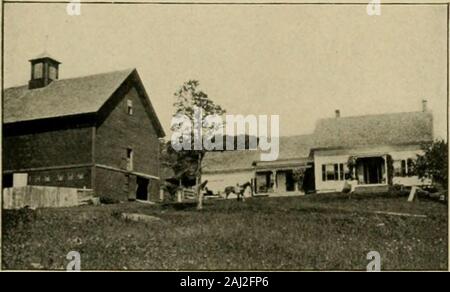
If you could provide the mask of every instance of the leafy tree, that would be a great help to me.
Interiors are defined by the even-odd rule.
[[[356,167],[356,158],[354,156],[350,156],[348,159],[347,163],[347,167],[349,170],[349,179],[351,180],[356,179],[358,178],[354,177],[354,171]]]
[[[436,183],[440,184],[443,188],[447,189],[448,183],[448,143],[443,140],[435,140],[433,143],[423,146],[424,154],[422,155],[418,155],[415,165],[415,171],[420,178],[430,178]]]
[[[175,110],[174,117],[181,115],[187,116],[191,122],[198,121],[198,124],[193,124],[191,128],[187,130],[190,133],[186,133],[186,129],[182,123],[175,123],[172,127],[173,131],[183,132],[183,137],[180,137],[180,141],[190,137],[190,149],[178,151],[175,151],[171,146],[170,155],[174,156],[172,167],[175,172],[187,176],[194,176],[196,180],[196,190],[198,201],[197,209],[203,209],[203,196],[201,190],[201,185],[202,161],[207,151],[202,146],[200,150],[194,146],[196,138],[201,139],[205,136],[213,135],[218,128],[223,127],[223,124],[219,125],[215,124],[207,123],[205,119],[208,116],[222,116],[226,111],[211,100],[206,93],[199,89],[199,81],[195,80],[189,80],[182,85],[178,91],[174,94],[176,101],[174,104]],[[196,129],[202,129],[200,134]],[[200,114],[199,113],[196,109],[201,109]]]

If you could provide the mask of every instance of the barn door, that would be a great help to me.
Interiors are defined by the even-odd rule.
[[[137,176],[136,179],[137,187],[136,194],[136,198],[139,200],[148,200],[148,193],[149,179]]]

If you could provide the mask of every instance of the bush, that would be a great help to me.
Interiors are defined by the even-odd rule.
[[[427,145],[423,145],[424,155],[419,155],[415,164],[415,171],[420,178],[432,178],[433,182],[438,184],[436,185],[440,185],[443,190],[447,190],[448,184],[448,144],[443,140],[436,140],[431,144]]]
[[[408,196],[410,192],[411,187],[406,187],[402,185],[397,184],[393,184],[395,185],[390,186],[389,193],[393,194],[394,196],[405,197],[403,196]]]
[[[35,221],[37,216],[36,215],[36,211],[31,209],[27,207],[24,208],[16,210],[2,210],[2,215],[3,227],[4,229],[15,228],[28,225],[30,223]]]
[[[111,212],[111,216],[116,219],[121,219],[122,215],[122,213],[120,211],[116,210],[115,210]]]

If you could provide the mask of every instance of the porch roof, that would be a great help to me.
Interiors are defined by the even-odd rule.
[[[303,158],[291,159],[271,161],[260,161],[256,162],[255,168],[257,171],[266,170],[276,170],[285,169],[306,168],[311,167],[311,163],[313,162],[313,158],[305,157]]]

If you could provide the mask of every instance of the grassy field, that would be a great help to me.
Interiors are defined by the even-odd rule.
[[[381,265],[383,270],[447,270],[448,248],[447,205],[432,201],[406,202],[406,198],[389,195],[361,195],[350,198],[337,194],[298,197],[269,198],[254,198],[241,203],[234,200],[220,201],[206,201],[204,211],[198,212],[193,205],[148,205],[140,203],[127,203],[114,205],[90,206],[62,209],[47,209],[25,212],[10,211],[3,213],[2,265],[4,269],[30,269],[34,267],[49,269],[64,269],[67,263],[65,256],[71,249],[81,253],[81,268],[85,270],[98,269],[207,270],[365,270],[368,262],[366,256],[369,251],[378,251],[382,256]],[[152,223],[132,222],[120,218],[121,211],[153,215],[163,219]],[[428,215],[426,218],[373,214],[374,210]]]

